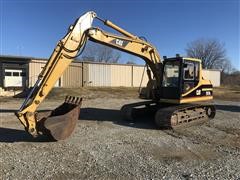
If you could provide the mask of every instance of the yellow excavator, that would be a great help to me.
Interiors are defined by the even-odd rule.
[[[46,135],[55,140],[61,140],[65,139],[71,135],[76,125],[80,112],[80,107],[82,103],[82,99],[77,97],[67,96],[64,103],[52,111],[46,112],[36,112],[37,108],[50,92],[59,78],[74,59],[81,54],[88,40],[108,46],[131,54],[141,58],[145,61],[149,80],[147,86],[140,92],[140,97],[149,100],[141,102],[125,105],[120,109],[125,119],[133,119],[138,112],[145,112],[146,109],[155,114],[155,121],[157,126],[162,128],[175,128],[183,125],[194,124],[214,118],[215,114],[215,108],[213,104],[209,103],[213,98],[213,88],[211,82],[202,78],[202,71],[201,60],[190,58],[184,58],[178,55],[172,58],[163,57],[162,61],[156,48],[144,39],[130,33],[108,20],[104,20],[98,17],[95,12],[90,11],[78,18],[74,24],[70,26],[67,33],[57,44],[47,63],[38,77],[38,79],[23,103],[16,115],[25,128],[26,131],[35,137],[42,135]],[[101,21],[106,25],[119,33],[113,34],[105,31],[92,25],[94,19]]]

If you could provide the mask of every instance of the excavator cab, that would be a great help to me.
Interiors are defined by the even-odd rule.
[[[201,60],[192,58],[183,58],[178,55],[173,58],[168,58],[164,57],[163,68],[162,82],[161,91],[161,101],[179,104],[184,103],[188,100],[192,102],[195,101],[208,100],[212,99],[212,83],[208,80],[204,80],[201,73],[202,71]]]

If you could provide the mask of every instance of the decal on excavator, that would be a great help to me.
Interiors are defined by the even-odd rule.
[[[130,42],[125,40],[119,39],[115,39],[110,42],[112,43],[122,47],[126,47],[126,45]]]

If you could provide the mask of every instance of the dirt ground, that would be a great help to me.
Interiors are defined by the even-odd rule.
[[[113,94],[111,90],[104,90],[98,91],[94,88],[90,90],[84,89],[81,94],[85,97],[82,107],[80,119],[74,132],[70,138],[66,140],[57,142],[47,142],[43,139],[40,141],[33,139],[24,131],[22,126],[15,117],[14,113],[20,106],[23,101],[21,98],[0,98],[0,179],[117,179],[236,179],[240,178],[240,109],[239,100],[231,101],[215,100],[217,111],[216,117],[208,123],[202,125],[185,128],[174,131],[170,130],[157,130],[151,117],[145,117],[134,123],[130,123],[121,119],[119,109],[125,104],[139,101],[136,96],[136,89],[128,93],[121,89]],[[61,103],[63,98],[67,93],[72,95],[77,95],[77,90],[70,90],[67,92],[59,90],[55,90],[41,106],[39,110],[44,110],[53,109]]]

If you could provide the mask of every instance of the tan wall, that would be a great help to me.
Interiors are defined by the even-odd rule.
[[[114,87],[120,86],[131,87],[132,85],[132,66],[122,65],[111,65],[111,86]]]
[[[132,86],[132,66],[112,64],[92,63],[88,63],[88,82],[85,84],[88,86],[100,86],[111,87],[124,86],[128,87]]]
[[[72,64],[67,68],[62,77],[62,87],[82,87],[83,80],[82,79],[83,68],[81,67],[83,67],[83,63],[78,63],[72,62],[74,63],[70,63]]]
[[[133,87],[140,87],[138,86],[145,87],[147,85],[148,79],[147,75],[146,68],[145,68],[141,66],[133,66]]]
[[[220,75],[221,77],[220,73],[221,74],[219,70],[208,70],[204,69],[203,72],[202,76],[203,76],[204,79],[210,80],[214,87],[216,87],[220,86]]]
[[[143,73],[144,68],[143,66],[133,65],[110,64],[82,62],[73,62],[67,69],[64,73],[60,80],[61,87],[73,87],[92,86],[119,87],[117,86],[132,87],[139,87],[141,82],[142,76],[143,75],[143,79],[142,82],[141,87],[145,87],[148,81],[147,73],[145,68],[144,76]],[[36,81],[38,76],[42,69],[45,65],[47,61],[43,60],[32,60],[29,64],[29,86],[33,86]],[[220,86],[220,70],[203,70],[203,78],[211,80],[214,86]]]
[[[88,81],[86,82],[86,86],[111,86],[111,65],[107,64],[95,64],[89,63],[88,66]]]

